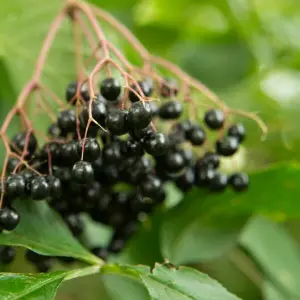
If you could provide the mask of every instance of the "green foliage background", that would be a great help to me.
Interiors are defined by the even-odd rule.
[[[128,26],[151,52],[171,60],[219,94],[229,106],[255,112],[268,124],[269,134],[265,141],[261,142],[259,128],[252,121],[246,121],[249,135],[245,149],[238,159],[239,168],[253,171],[251,190],[246,195],[238,196],[229,193],[215,197],[195,193],[168,214],[161,231],[154,226],[150,231],[145,227],[130,251],[122,255],[125,262],[151,264],[166,257],[178,264],[192,264],[204,272],[217,279],[231,291],[244,299],[291,300],[300,299],[300,276],[299,223],[297,219],[300,215],[300,127],[300,5],[298,0],[112,0],[89,0],[94,4],[107,10]],[[23,85],[30,77],[35,60],[50,21],[61,5],[62,1],[30,0],[3,0],[0,5],[0,118],[1,122]],[[65,84],[72,78],[71,57],[72,45],[66,40],[67,30],[63,30],[56,43],[45,73],[46,80],[62,94]],[[88,277],[65,283],[58,294],[57,299],[100,299],[106,299],[104,294],[108,293],[111,299],[127,299],[125,293],[122,297],[113,289],[106,289],[98,283],[99,279]],[[132,50],[111,32],[108,37],[118,44],[129,58],[135,59]],[[18,261],[11,269],[20,271],[20,264],[27,270],[24,261]],[[133,250],[138,248],[134,245],[144,245],[150,254]],[[117,282],[108,276],[104,280],[122,286],[123,282]],[[178,241],[177,228],[182,229],[182,240]],[[126,282],[126,289],[136,289],[131,282]],[[153,223],[158,224],[162,219],[157,216]],[[159,239],[162,246],[157,250]],[[1,149],[0,158],[5,154]],[[241,247],[247,251],[240,251]]]

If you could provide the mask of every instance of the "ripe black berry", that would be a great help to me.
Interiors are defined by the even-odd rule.
[[[57,122],[59,127],[62,131],[63,133],[67,133],[74,132],[76,129],[76,115],[74,111],[72,110],[64,110],[59,113],[58,120]]]
[[[20,216],[19,215],[16,211],[11,208],[4,207],[6,208],[0,208],[0,227],[1,227],[6,230],[10,231],[16,228],[20,220]]]
[[[142,156],[144,153],[143,147],[141,143],[130,139],[131,140],[124,141],[121,146],[121,151],[124,156],[129,157],[133,157]]]
[[[67,143],[60,146],[59,151],[59,153],[61,157],[61,163],[64,165],[70,165],[75,163],[80,157],[79,153],[78,155],[77,147],[78,143],[74,141],[71,141]]]
[[[152,134],[153,132],[154,134],[153,128],[152,130],[151,126],[148,126],[148,127],[141,129],[136,128],[132,128],[129,133],[132,138],[137,141],[140,141],[147,136]]]
[[[215,169],[211,168],[204,167],[199,170],[196,170],[195,173],[195,181],[196,185],[200,187],[208,185],[214,177],[216,173]]]
[[[55,122],[53,125],[52,123],[49,127],[47,132],[48,132],[49,137],[54,138],[52,139],[56,139],[60,137],[61,133],[61,131],[59,127]]]
[[[178,86],[177,82],[173,79],[168,79],[170,78],[166,79],[166,82],[162,83],[160,91],[162,97],[168,98],[174,96],[176,96],[178,92]]]
[[[55,177],[56,176],[47,176],[47,178],[46,178],[49,184],[50,188],[50,194],[52,198],[54,198],[58,199],[62,194],[62,185],[60,179]]]
[[[92,104],[91,110],[93,119],[97,121],[101,126],[105,126],[105,120],[108,114],[107,107],[105,100],[100,97],[100,95],[98,95],[96,100],[93,101]],[[84,126],[88,123],[89,117],[89,104],[87,104],[83,107],[82,116],[81,114],[82,118],[81,119]]]
[[[40,262],[35,265],[36,268],[39,273],[46,273],[51,269],[52,265],[52,261],[50,257],[46,257],[45,259],[44,257],[44,260]]]
[[[223,111],[222,111],[218,109],[211,109],[205,113],[204,120],[206,124],[209,128],[214,130],[222,128],[224,124],[225,118]]]
[[[25,146],[27,146],[27,151],[30,156],[32,156],[35,152],[37,148],[38,142],[37,144],[37,140],[35,136],[32,132],[21,132],[17,134],[12,138],[12,150],[13,150],[17,152],[21,152],[21,153],[25,150]]]
[[[162,163],[165,168],[167,172],[171,172],[172,173],[181,171],[185,166],[185,160],[181,153],[177,151],[169,151],[162,159]]]
[[[131,128],[135,128],[142,129],[146,127],[150,124],[152,116],[152,111],[150,105],[146,102],[144,103],[140,101],[133,103],[133,104],[128,113],[127,118],[128,126]]]
[[[66,98],[67,102],[69,102],[73,100],[72,104],[74,105],[76,104],[76,100],[75,98],[77,90],[78,85],[77,82],[71,82],[67,87],[66,94]],[[83,100],[88,101],[89,101],[89,97],[88,90],[87,86],[85,84],[83,85],[82,85],[80,94]]]
[[[120,83],[117,79],[113,78],[107,78],[103,80],[100,86],[100,91],[102,95],[106,100],[111,101],[116,101],[119,96],[121,92],[121,87]]]
[[[83,161],[79,161],[75,163],[72,170],[72,177],[75,181],[79,183],[84,184],[88,183],[92,181],[94,177],[94,172],[92,166],[89,162]]]
[[[78,236],[83,232],[83,228],[84,226],[82,220],[79,215],[75,214],[71,214],[67,216],[66,215],[65,220],[70,230],[74,236]]]
[[[183,111],[183,107],[181,103],[178,101],[170,101],[165,103],[160,107],[159,112],[159,114],[160,118],[165,119],[177,119],[181,115]]]
[[[140,184],[140,188],[141,192],[144,197],[154,198],[155,199],[160,193],[160,191],[162,187],[162,183],[160,179],[154,176],[147,176]]]
[[[124,110],[117,109],[109,113],[106,119],[106,126],[108,130],[112,133],[116,135],[122,135],[128,132],[127,120],[127,116],[128,112]]]
[[[51,192],[50,186],[46,178],[44,177],[37,177],[33,179],[32,178],[30,189],[31,194],[31,198],[34,200],[43,200],[48,197],[50,196],[50,192]]]
[[[236,173],[231,175],[229,181],[231,185],[234,190],[239,192],[242,191],[247,190],[249,185],[249,178],[247,174],[245,173]]]
[[[217,153],[223,156],[230,156],[237,152],[239,146],[239,142],[237,138],[228,136],[225,136],[220,140],[216,142],[216,149]]]
[[[5,265],[12,263],[13,259],[14,260],[16,253],[14,248],[9,246],[0,246],[0,263],[4,264]]]
[[[10,157],[8,161],[7,168],[7,173],[12,173],[18,165],[20,161],[19,160],[18,158],[14,157]]]
[[[226,174],[216,173],[214,177],[210,180],[209,185],[210,190],[216,192],[220,192],[224,190],[227,186],[228,182],[228,178]]]
[[[120,147],[118,143],[115,142],[109,145],[105,145],[102,152],[102,156],[103,162],[107,163],[107,164],[111,163],[115,163],[120,160],[121,156]]]
[[[167,136],[161,133],[156,133],[145,137],[144,141],[143,146],[146,152],[150,154],[155,156],[159,156],[165,154],[168,150],[169,145],[169,141]]]
[[[196,167],[198,170],[204,167],[208,168],[212,168],[214,169],[218,168],[220,164],[220,160],[219,156],[215,153],[211,152],[206,152],[203,157],[199,158],[196,163]]]
[[[188,140],[193,144],[191,145],[199,146],[203,145],[206,139],[206,135],[203,129],[199,126],[193,126],[187,133],[186,135]]]
[[[244,141],[246,134],[246,130],[243,124],[242,123],[238,123],[228,128],[228,136],[235,137],[237,138],[240,143]]]
[[[25,192],[25,188],[26,182],[22,175],[12,175],[8,177],[6,181],[6,192],[8,196],[13,197],[19,197],[23,196]]]
[[[152,91],[152,86],[150,82],[146,80],[144,80],[139,82],[138,81],[139,86],[141,89],[145,97],[149,97],[151,95]],[[128,96],[131,102],[135,102],[140,101],[140,99],[135,93],[130,90]],[[136,85],[132,85],[131,88],[138,94],[139,94],[138,87],[137,89]]]
[[[84,145],[84,160],[90,162],[97,160],[100,155],[101,151],[100,150],[100,146],[96,139],[92,138],[88,138],[90,139],[86,139]],[[81,156],[82,150],[83,140],[81,142],[77,144],[77,153],[80,158]]]
[[[176,180],[175,182],[177,187],[183,191],[183,192],[187,192],[189,190],[194,186],[195,180],[195,173],[193,169],[194,168],[187,168],[184,173],[179,176]]]

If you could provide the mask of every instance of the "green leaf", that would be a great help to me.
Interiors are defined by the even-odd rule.
[[[254,217],[245,229],[241,237],[240,242],[243,247],[247,249],[266,274],[272,283],[279,287],[289,296],[300,297],[300,252],[298,247],[295,242],[283,227],[268,220],[262,217]]]
[[[0,273],[0,299],[11,300],[19,299],[30,300],[47,300],[54,299],[57,289],[63,280],[68,280],[79,277],[99,272],[99,266],[94,266],[71,271],[60,271],[44,274],[36,274]]]
[[[181,300],[185,299],[202,300],[238,300],[238,298],[230,293],[218,283],[204,274],[194,269],[186,267],[179,267],[177,270],[174,265],[166,264],[156,264],[154,268],[151,271],[147,268],[142,266],[118,265],[107,265],[103,267],[102,272],[105,274],[110,273],[128,276],[135,278],[140,278],[146,287],[152,299],[167,300]]]
[[[274,285],[270,282],[268,281],[264,283],[263,287],[263,291],[264,299],[267,300],[297,300],[294,298],[292,298],[287,295],[286,295]]]
[[[16,230],[0,234],[0,244],[4,245],[23,246],[31,249],[41,254],[53,256],[60,256],[73,257],[86,262],[94,264],[101,264],[102,261],[90,253],[77,241],[73,237],[60,217],[44,202],[35,202],[24,199],[17,202],[15,207],[21,216],[21,220]]]

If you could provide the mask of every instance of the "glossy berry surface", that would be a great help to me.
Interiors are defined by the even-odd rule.
[[[49,177],[48,175],[46,179],[49,185],[51,198],[52,197],[55,198],[59,198],[62,194],[62,185],[60,179],[50,175]]]
[[[239,124],[232,125],[232,126],[228,128],[228,136],[234,137],[237,138],[240,143],[244,141],[246,136],[246,130],[243,124],[241,123],[237,123]]]
[[[147,81],[148,80],[145,80],[138,82],[139,86],[143,93],[145,97],[149,97],[151,95],[152,91],[152,87],[151,82]],[[131,87],[136,93],[130,90],[128,96],[131,102],[136,102],[140,101],[140,99],[137,95],[138,93],[141,97],[142,96],[138,89],[136,85],[132,85]]]
[[[35,152],[37,148],[37,140],[35,136],[32,132],[21,132],[17,134],[12,138],[12,149],[16,151],[18,153],[25,151],[25,145],[27,148],[27,154],[29,154],[29,156],[32,156]]]
[[[96,99],[92,103],[91,110],[91,114],[94,120],[98,122],[101,126],[105,126],[105,122],[108,112],[107,106],[105,100],[100,98],[99,94]],[[83,125],[86,125],[88,123],[89,117],[89,105],[88,103],[84,105],[82,113],[82,118],[81,118]]]
[[[172,152],[168,152],[163,158],[162,164],[165,169],[169,172],[173,173],[174,172],[178,172],[184,168],[185,166],[185,160],[183,156],[180,152],[176,151],[170,151]]]
[[[8,264],[12,263],[16,255],[16,252],[14,248],[9,246],[0,246],[0,264],[8,265]]]
[[[88,183],[92,181],[94,177],[94,171],[92,166],[91,163],[84,161],[79,161],[75,163],[72,170],[72,177],[75,181],[79,183],[84,184]]]
[[[8,177],[6,181],[6,194],[12,197],[20,197],[24,195],[25,191],[25,187],[26,183],[24,178],[20,175],[12,175]]]
[[[60,112],[58,118],[57,122],[59,127],[63,132],[67,133],[75,131],[76,127],[76,115],[74,111],[72,110],[65,110]]]
[[[140,184],[140,188],[141,192],[144,197],[155,198],[160,192],[161,187],[162,189],[162,183],[160,179],[154,176],[149,176],[143,180]]]
[[[234,137],[230,137],[226,136],[227,137],[224,137],[220,140],[216,142],[216,152],[221,155],[224,156],[231,156],[236,153],[239,147],[239,143],[238,139]]]
[[[188,130],[188,132],[186,134],[187,139],[191,142],[191,144],[195,146],[199,146],[203,145],[206,139],[206,135],[204,131],[201,127],[197,126],[195,126]]]
[[[214,169],[207,167],[209,168],[205,167],[198,170],[196,170],[195,175],[195,183],[198,187],[207,186],[209,185],[211,181],[214,177],[216,175],[216,171]]]
[[[35,177],[31,182],[30,191],[30,195],[33,200],[43,200],[50,196],[51,189],[46,177]]]
[[[218,154],[212,152],[208,152],[204,154],[204,156],[198,159],[196,164],[196,168],[199,169],[204,167],[208,168],[211,168],[215,169],[219,167],[220,163],[220,159]]]
[[[234,190],[239,192],[247,190],[249,185],[249,176],[245,173],[236,173],[231,175],[229,181],[231,185]]]
[[[163,82],[161,86],[160,93],[162,97],[167,98],[175,96],[178,94],[178,90],[179,90],[177,82],[173,79],[168,78],[168,79],[165,80],[165,82]]]
[[[107,78],[103,80],[100,86],[100,90],[101,94],[106,100],[111,101],[116,101],[120,95],[121,91],[121,85],[119,81],[117,79],[113,78]]]
[[[19,223],[20,219],[20,217],[19,215],[14,209],[5,207],[6,208],[0,208],[0,224],[3,229],[10,231],[16,228]]]
[[[135,102],[130,109],[127,116],[127,122],[129,127],[132,128],[142,129],[146,127],[150,124],[152,117],[152,111],[150,105],[146,102],[144,103],[140,101],[139,102]]]
[[[226,174],[222,174],[217,172],[211,180],[210,179],[209,186],[210,190],[216,192],[220,192],[225,190],[227,186],[228,182],[228,178]]]
[[[83,140],[79,143],[77,145],[77,153],[80,158],[81,156],[83,145],[84,143],[83,157],[85,161],[92,162],[96,160],[97,160],[101,153],[100,145],[99,144],[97,140],[93,138],[89,138],[85,140],[85,144]]]
[[[109,131],[113,134],[118,135],[122,135],[128,132],[127,117],[128,112],[124,110],[117,109],[109,113],[106,119],[106,126]]]
[[[194,168],[187,168],[184,172],[184,173],[179,176],[176,180],[175,182],[177,187],[183,191],[183,192],[187,192],[188,191],[194,186],[195,182],[195,173],[193,169]]]
[[[159,110],[159,117],[162,119],[170,120],[171,119],[175,119],[179,118],[183,111],[183,107],[181,103],[178,101],[170,101],[161,105],[160,109]]]
[[[66,91],[66,95],[65,95],[67,103],[72,101],[73,106],[74,105],[76,105],[76,95],[78,84],[77,82],[71,82],[67,87]],[[89,101],[89,97],[88,90],[86,85],[83,85],[81,88],[80,94],[81,98],[85,101]]]
[[[225,119],[225,115],[224,115],[223,111],[222,111],[218,109],[213,109],[206,112],[204,118],[205,123],[210,129],[215,130],[220,129],[223,127]]]
[[[157,134],[153,134],[146,137],[143,144],[144,150],[148,153],[155,156],[159,156],[164,154],[168,151],[169,143],[168,137],[166,135],[159,133]]]

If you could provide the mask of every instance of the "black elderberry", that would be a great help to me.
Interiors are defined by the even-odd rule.
[[[94,171],[92,166],[91,163],[84,161],[79,161],[75,163],[72,170],[72,178],[77,182],[82,184],[86,184],[92,181],[94,177]]]
[[[76,98],[75,98],[78,86],[78,83],[76,82],[71,82],[67,87],[66,94],[66,98],[67,102],[73,101],[72,104],[75,105],[76,105]],[[85,84],[81,86],[80,97],[85,101],[89,101],[89,96],[88,89],[86,84]]]
[[[120,146],[118,143],[114,142],[109,145],[105,145],[103,148],[102,155],[103,162],[107,164],[111,163],[115,163],[120,160],[121,157]]]
[[[4,208],[0,208],[0,227],[1,227],[6,230],[10,231],[16,228],[19,223],[20,219],[20,216],[14,209],[6,207]]]
[[[174,96],[176,96],[178,93],[178,86],[177,82],[173,79],[169,79],[169,78],[164,81],[166,82],[163,82],[160,89],[160,93],[162,97],[168,98]]]
[[[216,192],[220,192],[225,190],[227,186],[228,182],[228,178],[226,174],[216,173],[212,179],[210,180],[209,185],[210,190]]]
[[[35,152],[37,148],[38,142],[37,144],[37,140],[35,136],[32,132],[21,132],[17,134],[12,138],[12,150],[13,150],[18,153],[22,153],[25,149],[25,146],[27,146],[27,154],[30,156],[32,156]]]
[[[196,167],[198,170],[204,167],[211,168],[215,169],[219,167],[220,163],[220,159],[218,155],[218,154],[211,152],[206,152],[203,157],[199,158],[196,163]]]
[[[108,114],[107,107],[106,103],[104,99],[103,100],[99,94],[96,99],[92,102],[91,111],[92,116],[94,120],[98,122],[101,126],[105,126],[105,120]],[[89,104],[85,104],[83,108],[82,114],[82,118],[81,119],[84,126],[88,123],[89,117]]]
[[[45,258],[45,256],[33,251],[28,249],[25,254],[25,256],[27,260],[28,261],[34,264],[36,264],[43,261]]]
[[[162,159],[162,163],[165,168],[167,172],[174,173],[181,171],[185,166],[185,160],[181,153],[178,151],[171,151],[164,155]]]
[[[189,120],[185,120],[181,122],[176,124],[175,128],[175,132],[181,132],[185,137],[186,138],[187,138],[187,134],[189,133],[191,129],[195,127],[195,125]]]
[[[51,269],[52,265],[52,261],[50,257],[46,257],[43,261],[39,262],[36,264],[35,265],[36,268],[39,273],[46,273]]]
[[[61,163],[64,165],[69,165],[73,164],[80,159],[80,154],[82,153],[79,154],[77,149],[78,145],[78,143],[74,141],[70,141],[70,142],[64,144],[60,146],[59,152],[61,157]]]
[[[206,186],[209,184],[216,174],[216,170],[212,168],[206,167],[199,169],[198,171],[196,168],[195,175],[195,184],[200,187],[205,186]]]
[[[142,195],[146,197],[153,198],[155,199],[159,194],[162,187],[162,183],[160,179],[154,176],[147,176],[139,185]]]
[[[195,173],[193,169],[194,168],[187,168],[184,172],[184,173],[179,176],[175,181],[177,187],[184,192],[186,192],[192,188],[194,186],[195,182]]]
[[[124,141],[121,146],[121,151],[124,156],[129,157],[133,157],[142,156],[144,153],[143,147],[141,143],[140,142],[129,139],[130,140]]]
[[[11,263],[12,263],[15,257],[16,253],[14,248],[9,246],[0,246],[0,263],[5,264],[3,265],[7,265]]]
[[[58,178],[64,183],[69,181],[71,178],[71,171],[69,167],[60,167],[54,166],[53,169],[53,175]]]
[[[32,179],[30,187],[30,194],[32,199],[35,200],[43,200],[50,196],[51,191],[50,186],[50,185],[47,180],[46,177],[37,177]]]
[[[13,175],[9,176],[6,181],[6,192],[8,196],[13,197],[20,197],[24,195],[25,191],[26,182],[22,175]]]
[[[136,128],[141,129],[145,128],[150,124],[152,116],[152,111],[150,105],[146,102],[144,103],[140,101],[139,102],[135,102],[130,109],[127,116],[127,123],[130,128]]]
[[[160,118],[168,120],[171,119],[175,119],[179,118],[183,111],[183,107],[181,103],[178,101],[169,101],[163,104],[162,105],[159,110],[159,114]]]
[[[56,139],[60,137],[61,135],[61,130],[57,124],[55,123],[54,123],[50,125],[47,132],[48,132],[49,137],[54,138],[52,139]]]
[[[103,80],[100,86],[100,90],[101,94],[105,99],[109,101],[113,101],[117,100],[121,92],[121,85],[119,81],[117,79],[113,78],[107,78]]]
[[[246,134],[246,130],[243,124],[241,123],[237,123],[228,128],[228,136],[234,137],[237,138],[240,143],[244,141]]]
[[[151,95],[152,91],[152,85],[149,81],[145,80],[138,82],[138,84],[143,93],[145,97],[149,97]],[[136,102],[140,101],[140,99],[134,92],[130,90],[128,96],[131,102]],[[138,89],[136,85],[131,85],[131,88],[138,94],[140,94]]]
[[[94,248],[93,248],[91,252],[98,257],[104,260],[106,260],[108,257],[108,249],[104,247],[96,247]]]
[[[130,135],[134,140],[139,141],[140,141],[147,136],[152,135],[150,134],[154,133],[154,132],[151,126],[148,126],[148,127],[141,129],[136,128],[132,128],[129,132]]]
[[[58,120],[57,122],[60,129],[65,133],[70,133],[75,131],[76,129],[76,116],[75,111],[71,110],[64,110],[59,113]]]
[[[78,145],[77,143],[77,153],[79,157],[81,157],[83,142],[84,144],[84,150],[83,157],[85,161],[91,162],[95,161],[99,157],[101,153],[100,148],[100,146],[97,140],[93,138],[89,138],[85,140],[85,144],[83,139]]]
[[[233,189],[238,192],[243,191],[248,189],[249,183],[249,178],[247,174],[245,173],[235,173],[230,176],[229,181]]]
[[[77,237],[78,236],[82,233],[84,228],[84,224],[83,224],[82,220],[78,214],[72,214],[65,216],[65,221],[73,235]]]
[[[169,146],[169,141],[167,136],[161,133],[156,133],[145,137],[143,145],[145,151],[150,154],[156,156],[164,155],[168,150]]]
[[[62,185],[60,179],[50,175],[46,177],[50,187],[50,193],[51,197],[58,199],[62,194]]]
[[[239,147],[239,142],[237,138],[235,137],[226,136],[216,142],[216,149],[217,153],[223,156],[230,156],[236,153]]]
[[[206,139],[206,135],[203,129],[199,126],[193,126],[187,133],[187,139],[195,146],[199,146],[203,145]]]
[[[127,120],[127,116],[128,112],[125,110],[117,109],[109,113],[106,119],[106,126],[109,131],[113,134],[118,135],[122,135],[128,132]]]
[[[182,149],[178,149],[179,153],[180,152],[184,159],[185,163],[186,166],[190,166],[194,165],[195,160],[194,155],[192,149],[186,148]]]
[[[50,157],[52,162],[56,162],[60,159],[62,152],[62,145],[56,142],[50,142],[45,144],[44,144],[40,151],[39,156],[42,160],[48,160]]]
[[[225,116],[223,111],[218,109],[211,109],[205,113],[204,120],[206,124],[210,129],[215,130],[220,129],[223,127],[225,119]]]
[[[95,182],[93,182],[87,186],[86,192],[85,195],[85,201],[87,202],[88,206],[93,206],[99,198],[101,195],[101,187],[99,182],[93,181]]]
[[[7,168],[7,173],[12,173],[19,164],[20,160],[18,158],[14,157],[10,157],[8,161]]]

